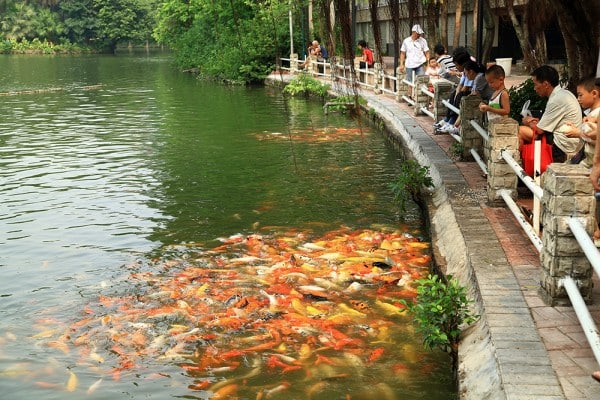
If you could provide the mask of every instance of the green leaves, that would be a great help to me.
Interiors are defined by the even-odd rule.
[[[322,83],[308,74],[304,73],[300,73],[297,77],[288,83],[283,90],[284,92],[293,96],[304,95],[315,95],[320,97],[324,97],[327,95],[330,85]]]
[[[448,274],[446,282],[436,275],[429,275],[426,279],[415,280],[418,286],[416,299],[415,303],[408,303],[404,300],[400,301],[405,305],[417,324],[417,330],[424,335],[424,346],[429,349],[438,348],[449,353],[455,352],[457,348],[462,324],[468,325],[476,321],[480,317],[470,312],[469,307],[471,301],[467,298],[466,289],[460,285],[458,281]]]
[[[529,110],[544,110],[548,99],[540,97],[534,90],[533,80],[530,77],[518,86],[514,86],[509,89],[508,90],[510,101],[510,117],[516,120],[520,123],[522,119],[521,113],[523,106],[527,100],[530,100]]]
[[[405,160],[400,167],[400,173],[396,181],[389,185],[394,195],[394,198],[403,212],[406,211],[406,203],[411,197],[416,203],[419,199],[420,192],[422,187],[432,187],[434,186],[432,178],[429,175],[429,167],[421,166],[414,160]]]

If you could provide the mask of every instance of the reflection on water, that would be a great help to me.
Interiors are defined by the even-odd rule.
[[[386,185],[395,177],[394,154],[386,146],[381,136],[340,115],[323,116],[321,105],[293,99],[286,103],[277,88],[226,88],[200,82],[171,68],[168,58],[127,56],[111,57],[12,57],[0,58],[3,74],[0,78],[0,92],[28,91],[0,98],[4,109],[0,121],[0,248],[0,385],[18,398],[81,398],[88,390],[97,398],[208,396],[207,388],[189,389],[207,379],[212,384],[229,374],[217,375],[215,369],[239,365],[239,371],[251,374],[252,366],[276,364],[266,384],[248,377],[261,390],[253,392],[235,387],[243,398],[257,392],[274,399],[287,393],[304,399],[306,388],[297,389],[310,372],[323,378],[310,381],[316,396],[342,386],[333,375],[355,375],[358,371],[317,361],[316,355],[335,359],[353,354],[366,364],[360,374],[380,374],[367,363],[372,356],[390,368],[408,369],[410,385],[402,387],[381,379],[363,381],[377,386],[382,394],[391,386],[397,398],[419,398],[415,391],[429,391],[431,400],[453,397],[446,356],[423,352],[419,338],[406,334],[391,335],[394,345],[376,343],[354,323],[334,328],[365,343],[332,354],[324,343],[311,344],[311,358],[299,368],[286,357],[301,356],[272,348],[256,354],[245,352],[228,365],[216,365],[208,372],[192,371],[210,344],[205,336],[212,330],[221,337],[237,338],[237,334],[198,318],[160,323],[144,314],[165,299],[160,287],[192,269],[246,257],[233,247],[212,254],[209,249],[221,246],[218,237],[263,237],[278,254],[226,268],[239,280],[229,288],[221,279],[181,286],[196,291],[179,299],[197,307],[216,301],[229,305],[238,296],[253,299],[269,311],[272,281],[248,274],[249,268],[272,268],[304,241],[340,239],[377,226],[392,226],[403,237],[424,238],[416,207],[400,217]],[[338,314],[337,298],[305,304],[305,297],[292,297],[306,318],[325,320]],[[331,277],[297,270],[308,277],[305,286],[319,286]],[[346,289],[353,281],[331,279],[327,294]],[[304,237],[284,248],[290,232],[302,232]],[[377,290],[360,299],[376,309]],[[266,326],[241,336],[274,335]],[[411,332],[404,319],[393,327],[401,332]],[[284,376],[280,362],[290,364],[292,376]],[[242,312],[245,307],[229,307],[217,312]],[[327,268],[344,264],[341,260],[328,260]],[[181,335],[180,347],[166,346]],[[345,257],[365,256],[335,251]],[[317,254],[302,253],[302,257],[318,258]],[[211,292],[200,293],[206,282]],[[294,341],[300,350],[302,336]],[[200,295],[206,303],[193,302]]]

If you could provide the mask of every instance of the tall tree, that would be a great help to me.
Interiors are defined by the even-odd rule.
[[[382,38],[378,12],[379,4],[378,0],[369,0],[369,8],[374,39],[376,52],[376,61],[383,64],[382,57]]]
[[[456,0],[455,17],[454,35],[453,40],[453,48],[456,49],[460,44],[461,23],[462,15],[463,0]]]

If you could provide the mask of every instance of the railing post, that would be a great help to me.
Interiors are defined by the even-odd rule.
[[[426,87],[431,77],[427,75],[418,75],[415,79],[416,85],[413,92],[415,101],[414,111],[414,115],[416,116],[421,114],[421,107],[425,106],[426,108],[429,101],[430,97],[425,94],[421,91],[421,88],[424,84]]]
[[[398,66],[396,75],[397,77],[397,89],[396,100],[399,102],[403,101],[402,100],[402,96],[408,96],[409,94],[409,86],[405,83],[402,81],[405,79],[406,75],[405,73],[401,73],[399,68]]]
[[[543,246],[540,256],[542,269],[541,274],[541,293],[545,302],[551,305],[566,305],[570,303],[565,289],[561,284],[561,279],[568,276],[576,281],[584,301],[590,302],[592,293],[592,274],[593,270],[583,251],[568,226],[568,217],[577,217],[590,235],[593,235],[595,220],[595,202],[593,189],[589,181],[589,173],[585,168],[579,165],[554,163],[549,165],[542,177],[542,185],[543,191],[542,202],[543,212],[542,217],[543,231],[542,240]]]
[[[444,80],[437,80],[434,84],[434,106],[433,110],[435,118],[434,117],[435,122],[439,121],[446,116],[447,112],[447,107],[441,102],[449,99],[450,95],[454,89],[454,85],[450,81]]]
[[[309,67],[308,68],[311,74],[313,75],[317,75],[318,73],[317,57],[313,55],[312,55],[308,57],[308,63]]]
[[[463,148],[462,159],[472,159],[470,151],[472,149],[479,151],[483,146],[483,138],[468,121],[475,120],[481,125],[482,123],[482,114],[478,107],[481,101],[481,96],[469,95],[462,97],[460,104],[460,117],[461,121],[460,128],[460,135],[462,138]]]
[[[518,133],[518,122],[510,118],[503,118],[491,122],[488,127],[488,132],[491,139],[485,144],[484,153],[484,157],[487,161],[487,168],[488,172],[487,181],[487,190],[488,202],[493,205],[504,205],[504,201],[499,192],[502,190],[508,190],[513,200],[517,198],[517,185],[519,179],[513,170],[502,157],[502,151],[508,151],[515,161],[520,162],[520,157]]]
[[[383,65],[380,63],[376,63],[375,62],[373,71],[374,73],[374,80],[373,84],[374,84],[373,92],[376,94],[381,94],[382,92],[381,88],[383,75]]]
[[[298,54],[296,53],[292,53],[290,56],[290,65],[291,73],[297,73],[298,71]]]

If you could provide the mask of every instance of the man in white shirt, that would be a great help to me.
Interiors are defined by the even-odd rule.
[[[402,43],[400,55],[400,64],[399,68],[401,73],[406,72],[407,80],[412,82],[413,71],[416,75],[424,75],[425,70],[424,65],[429,58],[429,48],[426,40],[422,36],[424,32],[420,25],[417,24],[412,27],[410,36],[405,39]]]

